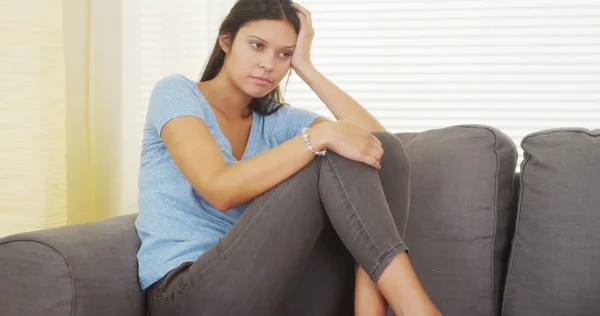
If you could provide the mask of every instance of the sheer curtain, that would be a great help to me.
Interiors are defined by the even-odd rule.
[[[66,180],[65,97],[63,92],[65,88],[62,31],[62,18],[60,1],[38,0],[40,1],[0,1],[0,87],[0,170],[0,237],[20,232],[64,225],[67,221],[67,199]],[[33,4],[37,10],[30,9]]]
[[[127,107],[123,102],[123,67],[122,0],[62,0],[63,6],[63,28],[66,88],[64,92],[66,97],[66,141],[68,209],[67,224],[81,223],[105,218],[117,214],[134,213],[135,209],[127,209],[121,206],[123,199],[122,195],[123,187],[122,179],[127,177],[124,173],[123,165],[124,155],[134,155],[135,151],[124,151],[123,134],[130,132],[122,129],[123,115]]]
[[[3,87],[0,92],[0,237],[21,232],[99,220],[117,214],[132,213],[137,210],[122,206],[123,179],[134,174],[123,172],[124,157],[138,154],[138,149],[123,150],[122,135],[129,132],[121,128],[124,109],[122,94],[122,32],[121,15],[123,2],[119,0],[41,0],[19,1],[0,1],[0,82]]]
[[[600,4],[597,0],[461,1],[433,0],[429,1],[353,0],[302,0],[302,4],[312,11],[316,35],[312,54],[315,65],[333,81],[353,96],[367,108],[392,132],[420,131],[452,125],[472,123],[491,125],[505,132],[518,144],[526,134],[543,129],[568,126],[598,128],[600,123]],[[120,205],[127,210],[136,209],[136,181],[142,127],[149,95],[154,83],[165,75],[179,72],[197,81],[214,42],[220,21],[235,1],[197,0],[131,0],[123,2],[123,169],[123,201]],[[297,76],[293,76],[286,88],[286,99],[293,106],[306,108],[330,117],[328,110]]]

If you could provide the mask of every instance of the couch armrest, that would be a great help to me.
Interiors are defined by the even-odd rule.
[[[145,315],[145,296],[138,286],[136,253],[140,245],[134,226],[136,215],[126,215],[96,222],[43,230],[19,234],[0,239],[0,314],[5,316],[22,315],[83,315],[87,316],[100,315]]]

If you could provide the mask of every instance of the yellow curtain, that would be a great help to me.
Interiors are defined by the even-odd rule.
[[[0,85],[0,124],[1,128],[0,151],[0,234],[5,235],[33,229],[63,225],[67,222],[66,164],[65,117],[65,79],[62,22],[62,8],[59,1],[6,1],[0,1],[0,69],[2,73]]]
[[[94,165],[94,157],[98,153],[94,149],[91,109],[94,99],[89,97],[94,86],[90,73],[90,0],[0,0],[0,96],[0,237],[22,232],[96,220],[107,217],[106,204],[107,195],[97,188],[108,186],[110,170],[104,170]]]

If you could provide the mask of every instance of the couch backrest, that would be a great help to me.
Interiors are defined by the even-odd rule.
[[[507,135],[494,128],[476,125],[465,125],[425,131],[421,133],[397,134],[405,146],[411,165],[411,182],[410,211],[405,241],[411,250],[409,255],[420,279],[431,298],[445,315],[499,315],[512,229],[510,220],[515,212],[511,207],[514,196],[514,174],[517,158],[516,146]]]
[[[518,213],[512,250],[506,284],[503,315],[510,316],[523,315],[534,316],[557,315],[600,315],[600,239],[600,130],[592,131],[579,128],[566,128],[543,131],[529,135],[522,141],[524,157],[521,167]]]

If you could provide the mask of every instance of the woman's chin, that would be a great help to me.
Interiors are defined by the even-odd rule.
[[[254,86],[252,87],[248,87],[245,89],[245,93],[253,98],[260,98],[264,97],[270,93],[273,89],[273,87],[259,86]]]

